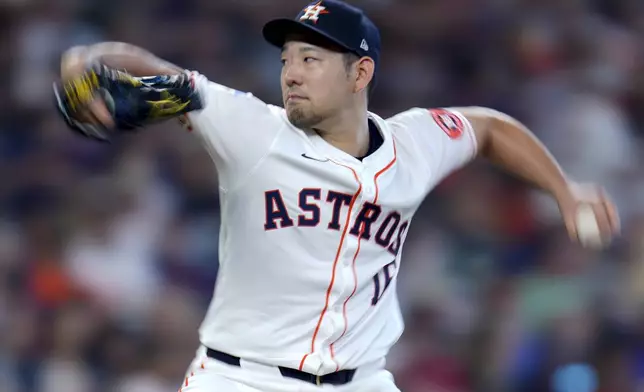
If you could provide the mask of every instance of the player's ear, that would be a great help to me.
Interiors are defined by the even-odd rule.
[[[358,92],[366,90],[374,75],[375,67],[374,61],[368,57],[363,57],[358,60],[357,65],[356,79],[355,88],[355,92]]]

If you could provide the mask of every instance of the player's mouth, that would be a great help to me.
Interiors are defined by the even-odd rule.
[[[306,97],[303,96],[298,94],[289,93],[286,98],[286,102],[295,102],[299,101],[306,100]]]

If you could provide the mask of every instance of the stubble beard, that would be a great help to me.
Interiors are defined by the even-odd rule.
[[[301,108],[295,108],[291,109],[287,111],[287,116],[292,125],[300,129],[312,129],[324,119],[320,116],[316,115]]]

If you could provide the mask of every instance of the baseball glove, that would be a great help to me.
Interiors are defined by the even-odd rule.
[[[190,74],[186,72],[178,75],[146,77],[135,77],[125,72],[111,68],[98,63],[78,77],[63,84],[54,83],[53,89],[58,111],[72,131],[87,137],[103,141],[109,141],[109,130],[97,122],[92,122],[79,115],[97,97],[102,98],[113,119],[115,131],[133,130],[154,123],[177,117],[192,111],[202,109],[203,103]]]

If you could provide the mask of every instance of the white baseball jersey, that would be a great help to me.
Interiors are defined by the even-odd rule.
[[[315,133],[298,129],[288,122],[284,108],[269,105],[249,94],[240,93],[209,81],[198,74],[197,84],[205,98],[205,109],[187,115],[192,128],[202,139],[218,170],[221,200],[220,268],[213,299],[200,330],[202,345],[251,361],[289,367],[320,375],[382,360],[402,333],[403,325],[396,294],[396,283],[403,245],[413,215],[430,190],[443,178],[473,158],[476,152],[476,140],[470,125],[462,115],[452,110],[411,109],[386,120],[372,113],[368,116],[377,126],[384,141],[377,151],[361,161],[330,145]]]

